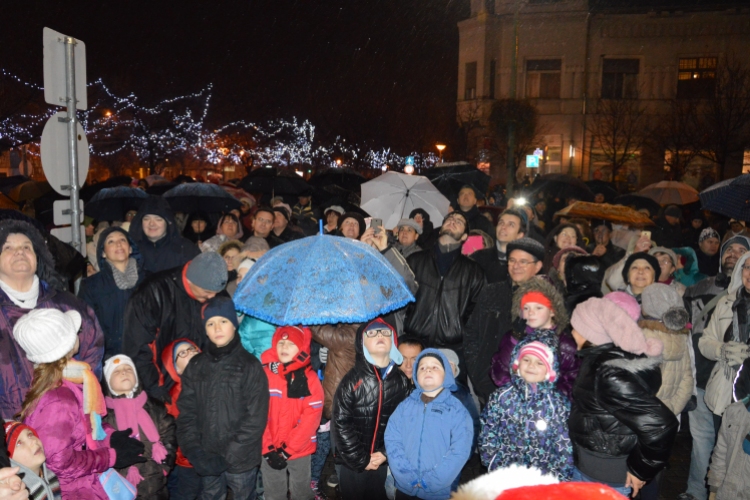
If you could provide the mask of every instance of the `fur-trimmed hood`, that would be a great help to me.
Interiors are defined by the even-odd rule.
[[[636,374],[658,368],[663,360],[663,356],[659,355],[654,357],[642,356],[631,358],[625,357],[613,359],[604,362],[602,366],[607,366],[622,369],[631,373]]]
[[[638,326],[643,329],[648,329],[657,331],[669,334],[678,335],[686,335],[690,332],[686,327],[678,330],[674,330],[669,328],[663,323],[661,321],[650,319],[642,319],[638,321]]]
[[[535,276],[520,285],[514,293],[511,310],[513,322],[521,316],[521,301],[523,296],[527,293],[534,291],[540,292],[550,299],[554,315],[554,320],[557,327],[557,331],[562,331],[569,325],[569,316],[566,309],[563,297],[553,284],[548,280],[539,276]]]

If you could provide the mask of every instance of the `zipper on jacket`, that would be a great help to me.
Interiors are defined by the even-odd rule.
[[[418,465],[417,470],[421,472],[421,447],[423,440],[423,434],[426,417],[426,411],[428,403],[423,403],[423,418],[420,433],[420,437],[418,449],[418,456],[417,454],[418,461]]]
[[[382,397],[383,387],[382,380],[379,374],[379,370],[373,366],[379,385],[378,408],[377,412],[376,423],[373,437],[371,447],[371,454],[374,453],[375,446],[379,427],[379,422],[381,413],[382,403]]]

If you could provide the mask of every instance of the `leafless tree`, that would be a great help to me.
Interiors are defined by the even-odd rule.
[[[493,104],[489,120],[489,128],[492,134],[494,146],[500,160],[500,164],[505,165],[509,154],[513,156],[512,169],[507,172],[506,189],[510,192],[516,179],[516,172],[519,164],[535,145],[539,143],[539,137],[542,133],[537,109],[530,101],[518,99],[500,99]],[[515,138],[513,151],[509,151],[508,142],[509,132],[513,127]]]
[[[697,123],[698,104],[695,100],[681,99],[675,99],[670,102],[669,108],[666,113],[655,115],[652,127],[648,130],[646,144],[660,153],[666,152],[665,165],[669,167],[671,177],[675,180],[681,180],[690,164],[701,152],[698,142]]]
[[[646,136],[647,118],[645,111],[638,99],[601,99],[591,121],[591,130],[595,147],[598,147],[606,160],[612,167],[612,179],[615,180],[619,171],[631,159],[632,155],[641,150]]]

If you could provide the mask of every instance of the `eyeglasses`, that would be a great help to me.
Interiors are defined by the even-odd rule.
[[[742,266],[742,269],[745,271],[750,271],[750,265],[746,265]]]
[[[509,267],[511,267],[517,265],[524,267],[531,265],[536,263],[538,261],[532,260],[523,260],[509,259],[508,262]]]
[[[177,355],[177,357],[182,358],[184,358],[188,356],[188,354],[192,352],[195,353],[199,352],[197,347],[191,346],[180,352]]]
[[[450,217],[446,217],[445,222],[451,221],[457,224],[460,224],[465,227],[466,223],[462,217],[458,216],[448,216]]]
[[[388,329],[374,329],[372,330],[366,330],[365,335],[369,338],[373,338],[379,335],[383,337],[391,337],[392,335],[392,331]]]

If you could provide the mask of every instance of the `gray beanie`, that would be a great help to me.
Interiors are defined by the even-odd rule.
[[[454,364],[456,368],[456,372],[454,373],[454,377],[458,376],[460,372],[459,360],[458,355],[452,349],[442,348],[437,349],[444,355],[449,362]]]
[[[423,230],[421,226],[415,221],[413,219],[403,218],[398,223],[396,227],[399,229],[402,227],[409,227],[415,230],[417,234],[421,235]]]
[[[521,250],[530,254],[539,261],[544,261],[546,252],[543,245],[535,239],[527,237],[524,237],[507,243],[506,254],[509,258],[513,250]]]
[[[223,290],[226,286],[228,279],[227,265],[223,258],[217,252],[204,252],[193,259],[187,265],[186,278],[193,284],[206,290],[218,293]]]
[[[655,283],[646,287],[643,291],[641,297],[641,311],[644,318],[649,318],[656,319],[664,323],[665,326],[671,330],[681,330],[685,328],[689,318],[682,299],[674,287],[660,283]]]

